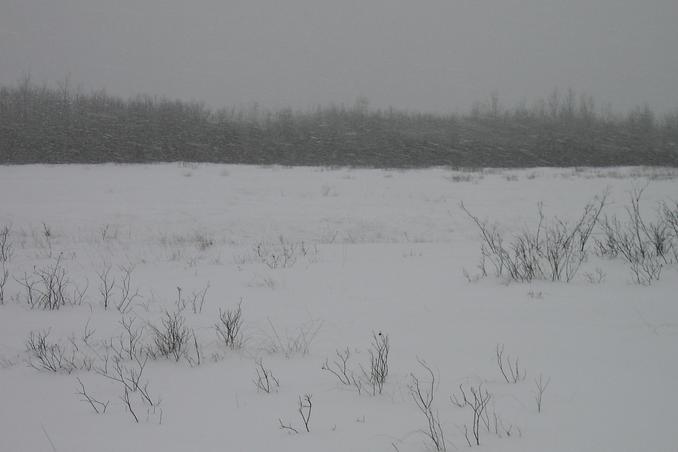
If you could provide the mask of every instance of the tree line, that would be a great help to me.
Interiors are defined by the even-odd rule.
[[[678,111],[658,117],[647,107],[640,107],[623,114],[598,109],[592,97],[557,90],[545,99],[508,109],[501,106],[495,94],[465,114],[426,114],[387,109],[369,109],[367,99],[360,98],[352,106],[334,105],[303,111],[284,109],[273,111],[256,107],[233,109],[210,109],[203,104],[142,95],[126,99],[108,94],[102,90],[85,93],[65,81],[56,86],[38,85],[26,77],[13,85],[0,86],[0,164],[50,163],[159,162],[183,161],[261,164],[413,168],[445,165],[459,167],[606,166],[621,165],[678,165]]]

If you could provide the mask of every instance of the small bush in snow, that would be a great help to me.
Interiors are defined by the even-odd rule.
[[[675,211],[665,203],[660,208],[660,214],[654,222],[644,219],[641,214],[641,199],[644,188],[635,190],[631,193],[630,206],[626,208],[627,218],[623,221],[616,217],[605,217],[601,223],[603,238],[597,241],[599,255],[610,257],[622,257],[627,263],[636,283],[646,285],[650,285],[654,281],[659,280],[664,266],[678,261],[678,237],[676,233],[678,226],[678,204]]]
[[[63,264],[62,259],[63,254],[60,254],[53,265],[42,268],[34,268],[32,274],[25,273],[22,279],[16,280],[25,290],[25,299],[28,305],[32,308],[47,310],[57,310],[68,305],[80,305],[83,301],[88,287],[81,289],[71,281]]]
[[[5,225],[0,228],[0,263],[4,264],[8,262],[11,258],[13,254],[13,247],[11,242],[9,238],[10,232],[9,226]]]
[[[499,370],[506,382],[514,384],[526,379],[527,373],[525,369],[520,367],[518,358],[517,357],[513,359],[509,356],[504,354],[504,344],[497,344],[496,349],[496,360]]]
[[[513,237],[508,244],[496,225],[491,225],[470,213],[462,203],[461,208],[472,220],[480,231],[483,242],[481,246],[482,261],[488,260],[494,265],[497,276],[507,275],[514,281],[527,282],[537,279],[546,279],[570,282],[575,276],[587,256],[587,244],[606,202],[606,195],[602,195],[586,205],[582,214],[574,224],[556,217],[549,222],[544,215],[541,204],[538,209],[538,222],[535,230],[526,229]]]
[[[186,352],[191,334],[190,330],[185,326],[185,319],[180,312],[171,313],[166,311],[160,327],[150,325],[154,334],[154,341],[155,347],[152,354],[168,358],[173,358],[177,363]]]
[[[5,287],[9,277],[9,272],[6,268],[4,263],[0,263],[0,305],[3,305],[5,300]]]
[[[232,349],[238,349],[242,347],[243,341],[241,330],[242,324],[243,323],[241,302],[235,309],[228,309],[224,311],[220,310],[219,322],[215,326],[217,335],[223,344]]]
[[[480,445],[481,422],[487,420],[486,411],[487,407],[492,397],[493,396],[480,384],[476,386],[470,386],[468,390],[464,390],[463,385],[459,386],[460,393],[459,397],[453,394],[450,399],[453,404],[460,408],[469,408],[472,414],[471,432],[473,437],[473,441],[469,436],[468,424],[464,424],[465,436],[468,445],[472,447],[472,440],[476,445]]]
[[[264,392],[268,394],[277,391],[280,385],[278,378],[276,378],[271,369],[264,367],[263,360],[259,359],[256,363],[256,373],[257,377],[254,381],[256,387],[258,391]]]
[[[368,371],[364,370],[365,377],[371,388],[373,396],[382,393],[389,371],[388,356],[389,358],[390,347],[388,335],[380,333],[373,333],[373,337],[371,347],[369,351],[370,357],[370,367]]]
[[[76,349],[69,350],[68,348],[58,343],[52,343],[48,339],[50,333],[47,329],[46,331],[31,331],[26,341],[26,348],[30,355],[29,360],[29,364],[34,368],[38,370],[44,370],[56,373],[70,373],[77,369],[84,369],[88,370],[92,368],[93,360]]]
[[[322,326],[322,321],[311,320],[299,326],[294,333],[285,332],[284,336],[279,334],[278,330],[270,319],[267,319],[272,333],[268,335],[264,347],[269,353],[281,353],[288,358],[295,355],[307,356],[309,352],[312,343]]]
[[[312,395],[306,393],[303,397],[299,395],[298,407],[297,411],[301,417],[304,427],[307,432],[310,432],[310,422],[312,410]],[[298,434],[299,430],[290,424],[285,424],[280,418],[279,420],[280,428]]]
[[[540,374],[539,377],[534,380],[536,388],[535,399],[537,409],[540,414],[542,410],[543,400],[543,395],[551,381],[549,376],[545,381],[542,374]]]
[[[302,257],[307,258],[318,254],[317,247],[310,247],[304,242],[293,242],[286,239],[281,235],[276,242],[259,242],[255,248],[255,252],[256,260],[266,265],[271,269],[290,268]]]
[[[417,406],[426,419],[426,426],[422,431],[430,440],[433,444],[434,450],[439,451],[446,451],[446,444],[442,427],[439,418],[437,410],[434,410],[433,405],[436,387],[435,375],[430,367],[424,362],[419,360],[420,365],[426,370],[430,377],[429,383],[425,385],[416,375],[411,374],[411,382],[408,386],[409,393]]]
[[[89,393],[87,391],[83,383],[80,378],[76,378],[80,388],[75,394],[81,396],[81,401],[88,403],[93,410],[97,414],[105,414],[110,402],[109,401],[103,402],[97,399]]]

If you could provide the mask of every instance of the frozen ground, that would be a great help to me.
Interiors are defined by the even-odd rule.
[[[547,214],[574,219],[593,196],[609,191],[608,214],[622,214],[631,190],[647,185],[642,206],[651,218],[658,202],[678,198],[678,171],[647,168],[457,172],[445,169],[404,171],[165,164],[130,166],[38,166],[0,167],[0,226],[9,225],[12,254],[5,264],[9,275],[0,309],[0,451],[422,451],[432,449],[425,417],[411,398],[412,373],[426,386],[429,376],[417,359],[427,362],[436,378],[433,406],[449,451],[469,448],[463,431],[472,427],[472,409],[453,406],[449,397],[479,384],[491,394],[485,418],[480,420],[480,449],[490,451],[678,451],[676,412],[678,405],[678,272],[675,265],[665,267],[661,280],[649,286],[637,285],[623,261],[590,256],[572,283],[510,283],[492,275],[475,281],[480,246],[478,230],[458,206],[460,201],[478,217],[500,221],[509,233],[534,224],[539,201]],[[120,321],[135,319],[132,330],[141,332],[137,358],[154,345],[153,325],[160,328],[164,311],[179,312],[192,334],[181,359],[149,359],[140,380],[157,406],[151,407],[136,390],[128,391],[138,424],[122,401],[124,386],[110,377],[117,352],[129,338]],[[360,393],[321,367],[337,360],[336,350],[350,350],[349,366],[359,381],[369,365],[372,333],[388,334],[390,370],[382,394],[373,396],[366,381]],[[52,311],[27,307],[25,281],[58,263],[70,281],[68,294],[86,287],[81,304]],[[31,332],[49,332],[47,340],[85,369],[44,371],[25,345]],[[232,350],[219,341],[214,326],[221,310],[234,310],[241,302],[243,346]],[[502,378],[495,357],[498,343],[527,376],[511,385]],[[130,269],[132,293],[139,291],[124,315],[118,312],[124,268]],[[267,393],[257,388],[257,361],[276,375],[280,386]],[[300,395],[311,394],[312,412],[307,433],[298,410]],[[88,394],[109,406],[100,416],[82,398],[78,377]],[[549,382],[539,414],[535,400],[538,376]],[[101,277],[109,266],[110,307],[104,310]],[[286,267],[275,261],[281,242],[294,249]],[[192,300],[207,287],[203,311],[194,313]],[[130,375],[139,370],[135,360],[119,360]],[[280,421],[301,433],[280,428]]]

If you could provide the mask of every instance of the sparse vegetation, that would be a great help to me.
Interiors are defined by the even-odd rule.
[[[388,335],[381,332],[373,333],[371,348],[369,349],[370,361],[368,370],[363,369],[364,376],[371,389],[372,395],[381,394],[387,379],[389,372],[389,359],[390,345]]]
[[[558,218],[548,221],[544,216],[541,203],[538,208],[538,221],[535,231],[527,230],[513,236],[510,242],[506,243],[503,235],[498,227],[476,217],[461,202],[460,207],[478,227],[482,238],[481,250],[483,267],[482,272],[486,274],[484,263],[487,259],[493,264],[497,277],[506,275],[513,281],[527,282],[537,279],[546,279],[570,282],[576,275],[588,254],[587,246],[593,230],[606,203],[607,196],[603,195],[586,205],[580,218],[573,224]]]
[[[669,356],[675,327],[668,315],[678,235],[678,206],[660,197],[670,182],[646,192],[656,205],[641,204],[643,191],[634,191],[628,208],[602,197],[588,204],[574,221],[546,216],[541,205],[531,227],[513,236],[472,215],[457,217],[451,241],[440,240],[446,226],[439,226],[434,243],[424,242],[432,221],[416,219],[412,233],[404,220],[386,234],[375,228],[374,241],[351,238],[346,221],[328,226],[321,219],[315,238],[331,230],[331,240],[322,243],[323,262],[311,266],[318,249],[285,238],[271,242],[293,251],[279,255],[253,252],[253,230],[245,238],[209,236],[216,243],[224,243],[225,264],[207,265],[207,260],[168,262],[157,241],[158,232],[151,229],[131,238],[95,223],[74,232],[55,222],[60,231],[55,242],[51,226],[29,227],[13,224],[11,259],[0,263],[0,300],[4,342],[0,346],[0,379],[12,385],[25,378],[27,388],[46,397],[27,409],[18,397],[9,399],[11,414],[29,425],[40,405],[67,398],[71,403],[43,413],[45,418],[89,414],[78,426],[105,422],[120,426],[163,422],[163,408],[171,407],[171,422],[162,434],[177,435],[173,426],[180,425],[193,434],[206,415],[223,412],[225,421],[249,427],[229,433],[229,445],[255,448],[278,435],[292,447],[317,448],[324,441],[345,441],[348,448],[447,451],[468,446],[496,447],[493,441],[521,436],[523,422],[533,444],[545,444],[542,435],[558,422],[564,396],[572,407],[587,409],[610,400],[610,391],[593,392],[594,401],[573,391],[570,371],[559,373],[557,403],[550,404],[550,377],[533,371],[533,364],[557,372],[565,366],[587,365],[587,371],[603,382],[608,368],[620,373],[617,386],[630,388],[641,372],[626,363],[647,363],[656,355],[637,356],[650,350],[658,356]],[[665,280],[653,288],[628,287],[625,253],[629,247],[659,260]],[[486,236],[477,276],[464,272],[469,284],[455,277],[475,250],[468,240],[478,229]],[[642,338],[628,350],[628,361],[597,359],[621,339]],[[532,187],[525,172],[509,184],[502,171],[482,173],[503,187]],[[569,348],[574,318],[580,343],[597,339],[598,328],[605,328],[606,340],[593,347]],[[390,170],[385,185],[410,200],[420,195],[395,184],[409,176]],[[422,360],[411,374],[412,361],[422,349],[438,359],[442,373]],[[476,190],[476,186],[450,185],[439,176],[448,170],[439,169],[430,183],[452,190]],[[364,177],[359,171],[343,169],[351,175],[337,191],[339,199],[354,188],[349,185]],[[196,183],[207,166],[166,166],[173,175],[189,169]],[[268,291],[247,282],[263,273],[276,276]],[[496,334],[508,342],[496,345],[494,357],[481,351]],[[74,281],[94,280],[95,291],[90,300]],[[486,279],[485,263],[503,270],[503,280]],[[434,199],[426,187],[426,202],[450,205],[451,195]],[[185,383],[185,391],[169,391],[164,405],[155,389],[164,391]],[[306,196],[325,202],[315,180]],[[653,381],[669,382],[670,372],[652,374]],[[222,305],[241,291],[248,301]],[[521,211],[509,214],[512,224],[522,224]],[[629,391],[632,402],[655,403]],[[247,261],[228,259],[246,249]],[[236,167],[229,181],[242,179]],[[648,301],[636,299],[638,293],[648,293]],[[619,297],[622,309],[611,316]],[[532,283],[507,287],[514,280]],[[393,331],[399,332],[397,344],[391,342]],[[522,351],[511,350],[511,344],[522,344]],[[389,327],[390,336],[375,327]],[[510,267],[520,268],[513,279]]]
[[[481,384],[475,386],[471,386],[465,391],[463,385],[459,385],[459,395],[453,394],[450,399],[453,404],[460,408],[468,408],[472,415],[471,429],[472,439],[469,435],[468,424],[464,424],[465,438],[470,448],[473,444],[480,446],[481,421],[489,423],[487,416],[487,408],[492,396]]]
[[[526,379],[527,373],[525,369],[521,368],[518,357],[512,358],[504,353],[504,344],[497,344],[496,349],[496,361],[501,374],[507,383],[515,384]]]
[[[151,326],[154,336],[154,342],[155,346],[152,353],[157,356],[168,358],[172,358],[177,362],[186,354],[191,332],[185,324],[185,319],[180,312],[173,312],[165,311],[164,317],[161,321],[161,326]]]
[[[0,264],[6,265],[11,258],[13,254],[13,247],[12,243],[10,239],[10,230],[9,226],[5,225],[0,228]]]
[[[444,433],[437,410],[433,409],[433,404],[435,393],[437,389],[435,375],[430,367],[423,360],[418,360],[419,364],[425,369],[429,377],[429,383],[425,385],[415,374],[411,374],[411,381],[408,387],[410,395],[419,409],[426,418],[426,428],[421,431],[430,439],[433,446],[436,451],[447,451],[447,446],[445,440]]]
[[[242,313],[242,303],[241,301],[235,309],[219,310],[219,322],[216,323],[215,327],[217,335],[222,343],[227,347],[233,350],[241,348],[243,345],[243,338],[241,330],[243,322]]]
[[[77,369],[84,369],[88,370],[92,368],[93,360],[89,357],[83,354],[79,353],[77,349],[69,349],[65,346],[59,343],[49,341],[50,330],[44,330],[42,331],[31,331],[26,341],[26,348],[29,354],[29,365],[38,370],[43,370],[55,373],[65,373],[69,374]]]
[[[659,280],[664,266],[677,262],[678,237],[675,233],[675,220],[678,214],[665,203],[660,205],[658,218],[654,221],[650,221],[643,217],[641,210],[641,200],[644,188],[636,188],[630,195],[630,206],[626,208],[627,217],[625,222],[615,216],[609,217],[605,216],[601,224],[603,238],[597,241],[599,255],[610,257],[622,257],[628,265],[636,283],[645,285],[649,285],[654,281]]]
[[[280,383],[273,373],[270,368],[265,367],[262,359],[258,359],[256,362],[256,374],[257,376],[254,382],[257,389],[258,390],[268,394],[277,391],[280,386]]]
[[[269,317],[268,322],[271,332],[267,337],[265,342],[264,347],[269,353],[281,353],[288,358],[297,355],[304,356],[308,355],[312,343],[322,326],[322,322],[311,320],[300,325],[297,329],[292,332],[286,331],[282,336]]]
[[[35,267],[32,273],[24,273],[23,278],[15,280],[24,288],[24,299],[30,308],[34,309],[51,310],[58,310],[66,306],[76,306],[82,304],[87,291],[87,286],[81,288],[71,280],[65,267],[63,261],[63,254],[59,254],[52,265],[40,268]]]
[[[543,404],[543,396],[550,383],[551,379],[550,377],[545,379],[541,373],[534,381],[536,388],[535,401],[538,412],[541,413]]]

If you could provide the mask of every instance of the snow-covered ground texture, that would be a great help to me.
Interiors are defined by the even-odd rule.
[[[673,206],[678,195],[678,171],[663,168],[492,170],[468,172],[440,169],[408,171],[167,164],[119,166],[25,166],[0,168],[0,228],[7,225],[3,304],[0,308],[0,451],[163,451],[410,451],[475,449],[489,451],[677,451],[676,413],[678,398],[678,270],[669,254],[658,278],[639,285],[624,257],[602,256],[596,242],[605,239],[598,225],[586,246],[587,256],[570,282],[540,277],[522,283],[497,275],[490,260],[486,260],[487,277],[479,270],[481,233],[459,203],[480,220],[499,224],[508,250],[513,235],[537,228],[539,203],[549,225],[555,216],[572,224],[595,197],[608,193],[603,215],[625,223],[632,194],[644,187],[640,208],[647,223],[652,225],[661,203]],[[388,370],[381,393],[371,365],[388,337]],[[161,340],[171,320],[177,320],[180,350]],[[219,313],[241,331],[227,331]],[[478,418],[474,419],[474,390],[479,397]],[[416,380],[424,400],[415,404]],[[498,353],[508,378],[499,371]],[[542,386],[541,412],[536,402]]]

